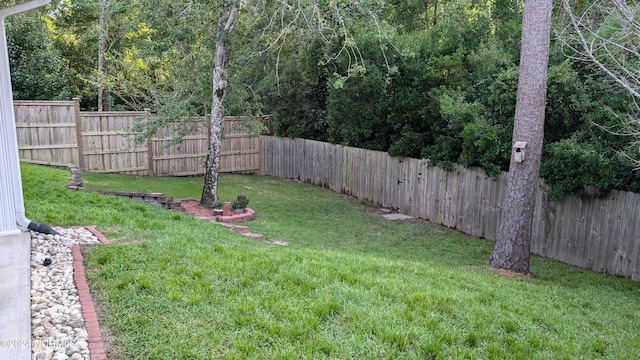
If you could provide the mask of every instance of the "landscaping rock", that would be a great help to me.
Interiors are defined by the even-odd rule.
[[[98,239],[85,228],[55,228],[59,235],[46,235],[31,232],[31,288],[32,340],[32,357],[36,359],[56,360],[71,359],[77,360],[81,359],[90,360],[90,355],[88,348],[88,336],[82,315],[81,306],[73,276],[73,263],[72,246],[76,244],[85,244],[98,243]]]

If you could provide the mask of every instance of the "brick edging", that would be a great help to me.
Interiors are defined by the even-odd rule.
[[[229,223],[238,222],[242,222],[250,220],[253,220],[255,216],[255,210],[254,210],[250,208],[245,208],[245,212],[237,214],[230,215],[228,216],[220,215],[212,217],[214,218],[219,222]]]
[[[111,243],[110,240],[105,237],[101,232],[97,230],[95,226],[85,226],[85,230],[86,229],[92,233],[102,244],[109,244]]]
[[[82,252],[80,244],[74,244],[72,248],[74,279],[80,301],[86,329],[88,334],[88,344],[90,352],[90,356],[91,360],[107,360],[102,339],[97,315],[86,278]],[[85,228],[93,234],[103,244],[108,244],[111,242],[93,226],[86,226]]]

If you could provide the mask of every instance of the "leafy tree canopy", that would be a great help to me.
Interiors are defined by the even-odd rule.
[[[522,0],[479,2],[473,0],[409,1],[383,0],[347,1],[347,0],[309,2],[245,2],[234,35],[225,113],[236,115],[270,114],[275,135],[307,138],[385,151],[392,155],[428,158],[431,163],[449,167],[455,163],[482,168],[492,177],[508,169],[515,105],[521,36]],[[150,109],[159,114],[158,121],[140,127],[148,136],[160,126],[174,126],[186,134],[191,130],[178,120],[188,116],[208,114],[211,106],[212,71],[219,3],[211,0],[176,2],[149,0],[106,1],[109,73],[105,76],[97,73],[98,29],[98,2],[60,0],[39,15],[35,13],[9,19],[8,30],[15,97],[58,100],[81,95],[83,109],[94,109],[97,96],[96,83],[107,82],[113,109]],[[632,98],[584,63],[568,58],[563,44],[552,37],[549,73],[543,161],[541,175],[551,187],[554,200],[571,193],[586,196],[603,195],[612,189],[639,190],[631,164],[617,153],[633,140],[629,137],[617,136],[603,130],[619,127],[635,105]],[[557,29],[563,29],[564,19],[559,11],[554,18]]]

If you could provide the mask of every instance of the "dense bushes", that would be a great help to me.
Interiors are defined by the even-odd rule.
[[[387,151],[390,155],[428,158],[433,163],[448,168],[454,163],[483,168],[491,177],[508,170],[518,77],[519,15],[510,10],[498,12],[465,2],[447,4],[446,16],[428,31],[417,31],[397,36],[394,41],[403,54],[383,54],[373,46],[363,48],[366,71],[353,76],[341,86],[327,86],[326,102],[314,102],[315,111],[306,107],[305,112],[321,116],[288,116],[280,112],[274,121],[279,124],[289,124],[280,135],[305,137],[310,129],[323,129],[324,133],[313,132],[314,138],[351,146]],[[618,123],[615,114],[624,114],[631,104],[626,95],[589,69],[569,61],[556,43],[552,41],[545,126],[545,145],[541,175],[551,187],[551,198],[558,199],[568,193],[582,196],[603,195],[612,189],[637,190],[636,177],[626,160],[618,155],[615,150],[625,147],[628,139],[611,135],[595,124],[614,126]],[[291,124],[298,122],[303,117],[308,122],[297,131]],[[362,42],[371,45],[373,40],[366,34],[361,34]],[[347,74],[346,64],[336,73]],[[313,84],[303,94],[313,91]],[[308,107],[310,99],[302,99]]]

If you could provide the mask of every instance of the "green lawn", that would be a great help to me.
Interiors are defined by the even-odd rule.
[[[115,243],[90,249],[85,258],[92,288],[105,313],[100,320],[113,335],[109,359],[388,359],[506,359],[627,359],[640,353],[640,282],[600,275],[540,258],[532,258],[534,278],[511,278],[502,276],[485,266],[493,244],[425,223],[393,223],[380,218],[369,204],[305,184],[257,176],[222,175],[221,198],[232,201],[239,193],[247,196],[259,217],[248,224],[253,232],[291,243],[285,247],[251,240],[206,222],[132,201],[63,189],[70,178],[68,172],[30,165],[22,165],[27,217],[52,225],[95,225]],[[179,198],[200,196],[202,178],[141,178],[84,174],[85,186],[123,190],[163,192]]]

